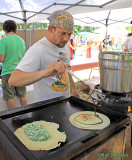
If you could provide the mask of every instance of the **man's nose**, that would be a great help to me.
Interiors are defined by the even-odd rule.
[[[70,37],[67,35],[64,36],[64,41],[68,41]]]

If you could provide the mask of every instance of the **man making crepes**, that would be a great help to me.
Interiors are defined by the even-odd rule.
[[[48,35],[36,43],[31,47],[28,50],[22,60],[16,68],[14,72],[12,74],[8,82],[10,86],[24,86],[35,83],[34,84],[34,88],[35,100],[36,102],[40,101],[57,97],[64,96],[69,97],[70,95],[70,86],[72,91],[73,96],[79,97],[79,95],[74,82],[70,74],[68,77],[68,72],[65,71],[65,68],[69,66],[70,60],[70,51],[69,47],[67,43],[70,38],[70,37],[73,32],[74,23],[72,15],[70,14],[66,11],[62,10],[58,10],[58,11],[53,12],[49,18],[49,26],[48,31],[49,31]]]

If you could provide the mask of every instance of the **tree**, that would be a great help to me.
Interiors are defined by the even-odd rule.
[[[75,25],[74,28],[79,32],[87,32],[94,33],[94,30],[98,29],[100,27],[95,27],[87,26],[83,26]]]
[[[128,26],[130,27],[126,27],[126,30],[132,33],[132,26]]]

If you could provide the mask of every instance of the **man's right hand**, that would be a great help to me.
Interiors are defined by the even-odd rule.
[[[65,69],[67,66],[67,64],[63,61],[57,61],[59,62],[54,61],[46,68],[47,72],[48,70],[49,76],[53,76],[57,74],[64,74],[65,73]]]

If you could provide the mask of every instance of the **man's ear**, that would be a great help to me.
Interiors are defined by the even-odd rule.
[[[54,28],[53,25],[50,24],[49,27],[49,29],[48,29],[50,33],[53,33]]]

